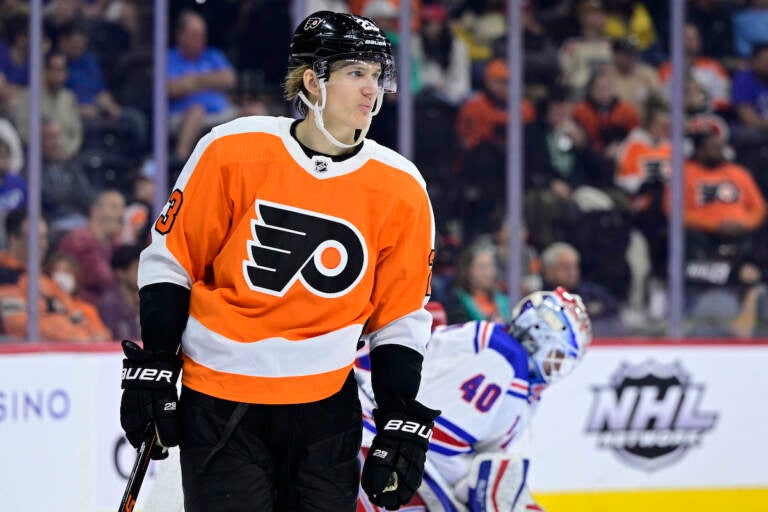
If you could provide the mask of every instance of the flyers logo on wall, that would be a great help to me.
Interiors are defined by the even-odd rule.
[[[680,362],[665,364],[650,359],[638,365],[623,363],[611,377],[609,384],[593,386],[593,401],[587,425],[587,433],[596,435],[598,447],[610,450],[622,461],[630,466],[648,471],[653,471],[675,463],[691,449],[699,445],[706,434],[714,427],[718,417],[717,413],[701,410],[706,388],[703,384],[695,383]]]
[[[243,274],[249,286],[252,290],[283,297],[298,279],[310,292],[322,297],[337,297],[345,294],[359,282],[367,265],[367,249],[360,230],[345,220],[280,204],[257,200],[255,206],[258,219],[251,221],[252,238],[247,247],[249,259],[243,261]]]

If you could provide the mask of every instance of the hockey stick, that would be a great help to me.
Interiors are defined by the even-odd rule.
[[[155,445],[157,440],[157,434],[153,423],[150,423],[145,433],[145,437],[139,447],[137,457],[128,480],[118,511],[119,512],[133,512],[139,491],[141,487],[149,465],[151,452]]]

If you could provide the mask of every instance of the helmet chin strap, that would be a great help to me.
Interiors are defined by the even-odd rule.
[[[324,126],[323,111],[326,105],[326,94],[325,79],[321,78],[318,82],[321,95],[320,103],[311,103],[302,91],[298,91],[298,96],[305,105],[312,110],[315,124],[318,130],[334,145],[341,148],[353,148],[360,144],[364,139],[370,127],[372,117],[376,115],[380,110],[383,100],[383,88],[379,86],[376,102],[373,110],[368,117],[368,122],[366,126],[352,144],[346,144],[336,139]]]

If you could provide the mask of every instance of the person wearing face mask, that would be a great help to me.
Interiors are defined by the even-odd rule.
[[[71,292],[76,290],[76,279],[71,266],[56,265],[56,268],[50,266],[51,274],[41,273],[39,283],[39,308],[40,316],[39,327],[40,339],[35,341],[53,341],[83,343],[109,340],[109,332],[99,318],[94,307],[74,298]],[[25,210],[18,209],[10,212],[5,219],[5,227],[7,234],[7,250],[0,252],[0,319],[3,335],[13,339],[27,339],[28,318],[27,313],[27,276],[26,272],[28,228]],[[47,224],[41,219],[38,229],[40,256],[44,257],[48,249]]]
[[[138,272],[140,324],[143,346],[124,340],[121,425],[135,448],[157,433],[153,458],[166,458],[168,447],[179,444],[185,511],[277,511],[354,512],[361,475],[357,457],[362,435],[362,415],[352,368],[360,336],[370,341],[373,389],[377,399],[376,423],[382,426],[362,470],[362,487],[373,502],[393,510],[409,500],[421,482],[433,420],[440,413],[416,402],[424,353],[432,321],[425,307],[430,295],[431,264],[434,258],[435,224],[425,182],[413,162],[365,137],[373,119],[386,93],[396,92],[397,80],[391,45],[384,32],[368,18],[321,10],[303,19],[293,34],[284,91],[303,118],[250,116],[216,126],[198,141],[152,230],[152,242],[141,254]],[[173,381],[180,370],[183,380],[180,400]],[[170,376],[151,383],[139,375]]]
[[[43,267],[44,274],[51,278],[70,299],[66,312],[72,323],[81,327],[89,334],[90,341],[107,341],[112,339],[110,331],[103,322],[95,305],[80,298],[79,295],[82,278],[82,271],[76,260],[68,254],[57,252],[53,252],[47,259]]]

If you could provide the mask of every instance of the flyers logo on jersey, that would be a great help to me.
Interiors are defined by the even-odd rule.
[[[357,228],[345,220],[280,204],[257,200],[255,205],[257,219],[251,221],[252,239],[247,242],[249,259],[243,261],[243,274],[251,290],[282,297],[298,280],[311,292],[322,297],[332,298],[344,295],[360,281],[367,265],[367,249],[362,236]]]

